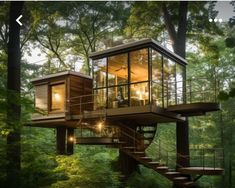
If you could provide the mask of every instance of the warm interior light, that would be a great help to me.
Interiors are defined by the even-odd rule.
[[[55,100],[59,102],[60,100],[61,102],[61,95],[59,93],[55,92],[54,94],[53,92],[54,98]]]
[[[100,121],[97,125],[97,129],[100,131],[101,131],[103,127],[103,123],[101,122]]]
[[[73,142],[74,141],[74,137],[70,136],[69,139],[70,142]]]

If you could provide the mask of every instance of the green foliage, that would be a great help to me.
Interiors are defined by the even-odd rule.
[[[168,188],[172,187],[172,183],[165,178],[155,172],[151,170],[141,166],[141,174],[137,173],[132,174],[132,175],[128,180],[126,184],[126,187],[129,188],[154,188]]]
[[[225,43],[228,48],[232,48],[235,47],[235,38],[229,37],[230,38],[226,38]]]

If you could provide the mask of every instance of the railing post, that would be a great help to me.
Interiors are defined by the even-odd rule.
[[[189,79],[189,100],[191,104],[192,102],[192,84],[191,86],[192,81],[193,80]]]
[[[169,99],[169,93],[168,88],[169,90],[168,86],[169,88],[168,83],[167,81],[166,90],[167,90],[166,93],[167,97],[167,101],[165,102],[167,102],[166,107],[168,107]]]
[[[214,102],[217,102],[217,79],[215,77],[215,91]]]
[[[159,147],[158,148],[159,152],[158,150],[159,156],[159,161],[161,158],[161,152],[160,154],[161,150],[161,143],[159,139]]]

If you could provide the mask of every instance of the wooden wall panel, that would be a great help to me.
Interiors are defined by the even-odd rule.
[[[36,108],[40,108],[40,109],[48,111],[48,85],[39,85],[35,86],[35,106]]]
[[[91,97],[92,91],[92,80],[90,79],[76,76],[70,75],[70,98],[87,95],[91,95],[90,96],[84,97],[82,97],[82,103],[87,103],[92,101],[92,95]],[[72,106],[70,109],[70,113],[74,115],[80,113],[80,98],[79,98],[72,100],[72,104],[77,104],[76,106]],[[87,110],[91,110],[93,109],[93,105],[91,104],[83,104],[81,107],[81,111]]]

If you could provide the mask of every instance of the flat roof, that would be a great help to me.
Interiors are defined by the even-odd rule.
[[[32,79],[31,82],[35,82],[44,80],[56,77],[68,75],[72,75],[86,78],[91,79],[92,79],[92,77],[88,75],[83,74],[78,72],[72,71],[64,71],[62,72],[56,73],[47,75],[39,78]]]
[[[158,42],[153,39],[149,38],[145,39],[142,39],[137,41],[131,42],[113,47],[102,51],[96,52],[91,53],[89,56],[91,59],[96,59],[105,57],[118,54],[124,52],[131,51],[131,49],[139,48],[144,47],[152,47],[161,53],[169,57],[177,60],[185,64],[187,64],[187,61],[183,58],[176,54],[172,52],[168,49],[159,44],[158,43]]]

